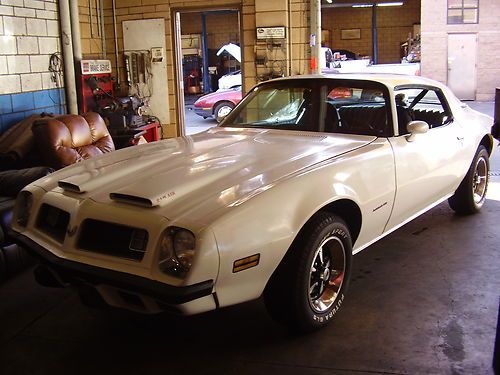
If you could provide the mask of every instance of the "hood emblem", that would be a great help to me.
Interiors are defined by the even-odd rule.
[[[165,200],[169,198],[171,198],[176,195],[175,191],[172,191],[168,193],[161,196],[156,199],[156,201],[158,204]]]

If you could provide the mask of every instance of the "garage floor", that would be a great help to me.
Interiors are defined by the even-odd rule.
[[[492,374],[491,366],[500,294],[500,231],[497,227],[500,209],[500,157],[497,152],[492,161],[493,176],[488,200],[480,214],[466,217],[454,215],[445,202],[354,257],[353,279],[345,302],[333,323],[324,330],[305,336],[293,336],[268,318],[261,300],[189,318],[165,316],[151,317],[92,310],[81,306],[73,291],[37,287],[30,270],[0,286],[0,374],[123,374],[134,373],[197,374],[260,374],[281,372],[293,374]]]
[[[209,118],[205,119],[194,112],[194,103],[199,96],[185,96],[185,131],[187,135],[190,135],[201,132],[217,125],[217,123],[214,118]]]

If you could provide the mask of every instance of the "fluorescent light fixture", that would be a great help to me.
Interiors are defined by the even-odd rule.
[[[367,2],[365,3],[348,2],[342,3],[333,3],[333,0],[326,0],[327,4],[322,3],[322,8],[343,8],[347,7],[358,8],[371,8],[375,6],[382,7],[389,7],[400,6],[404,5],[404,1],[381,2],[376,2],[370,3],[369,0],[363,0]]]
[[[384,3],[377,3],[376,5],[380,7],[385,7],[398,6],[402,6],[403,4],[403,2],[386,2]]]

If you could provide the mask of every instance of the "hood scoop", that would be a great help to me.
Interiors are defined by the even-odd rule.
[[[58,182],[58,186],[64,190],[69,192],[80,193],[78,194],[84,193],[84,192],[79,185],[62,180],[61,180],[59,181]]]
[[[155,206],[155,205],[151,199],[146,198],[133,195],[126,194],[120,193],[110,193],[109,197],[112,200],[123,203],[144,207],[150,208]]]

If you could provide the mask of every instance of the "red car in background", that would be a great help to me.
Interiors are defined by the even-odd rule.
[[[217,91],[200,97],[194,104],[194,112],[198,115],[206,119],[212,117],[219,123],[242,99],[241,85],[230,89]]]

